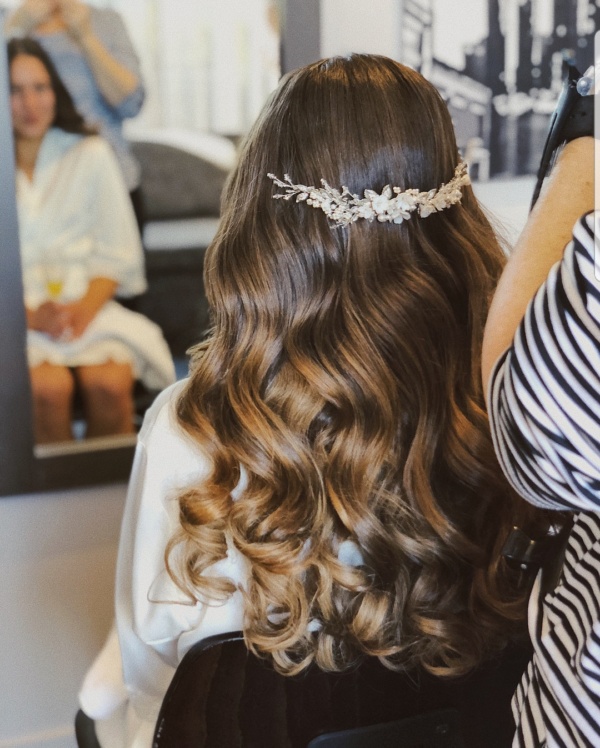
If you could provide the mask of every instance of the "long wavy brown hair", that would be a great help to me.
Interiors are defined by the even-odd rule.
[[[319,185],[320,178],[361,195],[366,187],[380,192],[386,184],[428,190],[450,181],[459,158],[450,115],[437,90],[416,72],[383,56],[353,55],[318,62],[286,75],[247,138],[225,190],[220,229],[205,258],[205,283],[214,322],[209,337],[195,352],[191,377],[178,404],[179,421],[205,452],[213,469],[207,477],[180,495],[181,528],[165,553],[171,574],[192,599],[224,600],[235,591],[231,580],[204,576],[207,568],[226,555],[228,539],[249,562],[250,574],[243,588],[246,642],[252,650],[272,656],[278,670],[293,674],[313,661],[325,669],[340,669],[364,654],[378,656],[392,667],[419,664],[438,674],[462,674],[504,643],[512,622],[522,618],[524,597],[501,560],[500,549],[514,521],[524,526],[527,507],[508,490],[494,457],[480,382],[480,349],[488,305],[503,264],[502,251],[469,186],[463,189],[462,203],[423,219],[415,215],[400,225],[361,220],[342,229],[307,204],[273,199],[275,188],[266,173],[289,174],[294,182]],[[351,566],[340,547],[351,540],[363,558]],[[231,498],[242,473],[244,488]]]

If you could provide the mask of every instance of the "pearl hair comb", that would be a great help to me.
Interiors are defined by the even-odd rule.
[[[284,182],[271,173],[267,175],[277,186],[286,189],[285,193],[274,194],[272,198],[289,200],[295,197],[297,203],[305,201],[307,205],[321,209],[329,219],[335,222],[335,227],[344,227],[362,218],[370,221],[391,222],[398,224],[410,218],[412,213],[416,211],[420,217],[424,218],[460,202],[462,196],[461,187],[471,183],[467,171],[467,164],[461,160],[456,168],[452,179],[438,188],[427,191],[412,189],[402,191],[397,187],[385,186],[380,194],[370,189],[364,190],[364,198],[352,193],[344,185],[341,191],[333,188],[322,178],[320,188],[293,183],[289,175],[285,173]]]

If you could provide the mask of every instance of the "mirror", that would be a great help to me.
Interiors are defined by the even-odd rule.
[[[205,164],[203,205],[180,204],[172,219],[165,210],[165,200],[159,200],[150,187],[150,207],[155,211],[144,232],[147,267],[172,281],[174,265],[187,279],[190,257],[194,264],[197,297],[201,291],[202,254],[217,226],[219,196],[224,178],[235,161],[235,143],[248,127],[279,78],[278,7],[269,0],[233,1],[217,4],[209,2],[93,2],[89,5],[112,8],[121,12],[140,55],[148,94],[142,116],[126,130],[135,150],[150,166],[156,163],[156,148],[169,149],[170,162],[183,154]],[[6,62],[3,54],[2,89],[2,212],[3,281],[8,283],[1,302],[11,313],[4,316],[3,349],[18,351],[18,356],[7,356],[4,362],[5,401],[4,413],[15,412],[10,427],[0,434],[7,464],[15,465],[15,477],[0,476],[0,494],[122,480],[128,475],[135,441],[135,435],[86,439],[32,447],[30,393],[24,347],[25,330],[14,196],[14,163],[6,79]],[[186,374],[185,348],[203,333],[198,319],[195,329],[188,332],[188,341],[168,339],[176,359],[178,377]],[[160,316],[161,289],[151,287],[148,293],[134,300]],[[171,316],[182,308],[176,285],[171,290]],[[0,14],[18,2],[5,0]],[[86,426],[76,422],[74,431],[82,431]],[[11,262],[12,276],[7,275],[7,261]],[[171,239],[171,245],[165,247],[165,235]],[[231,77],[232,60],[238,62]],[[190,327],[180,320],[180,327]]]
[[[124,478],[128,473],[133,453],[133,444],[103,443],[100,450],[81,449],[75,455],[51,453],[40,459],[34,454],[32,420],[29,379],[25,347],[26,323],[25,319],[14,184],[15,164],[9,101],[7,60],[4,51],[4,37],[0,28],[0,162],[0,247],[4,265],[0,276],[0,312],[4,321],[0,328],[0,344],[4,353],[0,360],[0,451],[3,466],[0,472],[0,496],[35,491],[43,488],[64,487],[99,482],[110,482]]]

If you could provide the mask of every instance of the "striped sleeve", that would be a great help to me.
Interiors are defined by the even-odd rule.
[[[573,240],[530,304],[515,337],[513,345],[496,364],[490,383],[490,418],[495,447],[504,471],[514,488],[531,503],[547,508],[592,511],[600,511],[600,255],[595,257],[594,222],[599,223],[599,212],[586,215],[575,226]]]

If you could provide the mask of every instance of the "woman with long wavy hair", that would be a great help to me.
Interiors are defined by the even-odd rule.
[[[212,314],[211,332],[194,353],[190,379],[163,394],[145,421],[123,526],[117,580],[117,625],[130,710],[151,727],[162,695],[182,654],[197,640],[213,634],[242,628],[249,649],[270,658],[281,672],[293,675],[311,664],[338,671],[365,655],[379,657],[392,667],[421,667],[439,676],[462,675],[502,648],[523,617],[525,596],[501,558],[501,548],[512,525],[538,522],[505,484],[494,457],[480,382],[480,347],[489,302],[504,261],[501,249],[471,190],[456,144],[449,112],[437,91],[416,72],[384,57],[355,55],[318,62],[286,75],[250,133],[224,192],[220,229],[205,258],[205,284]],[[94,691],[89,677],[80,700],[90,716],[107,716],[86,699]],[[108,662],[115,637],[102,654]]]

